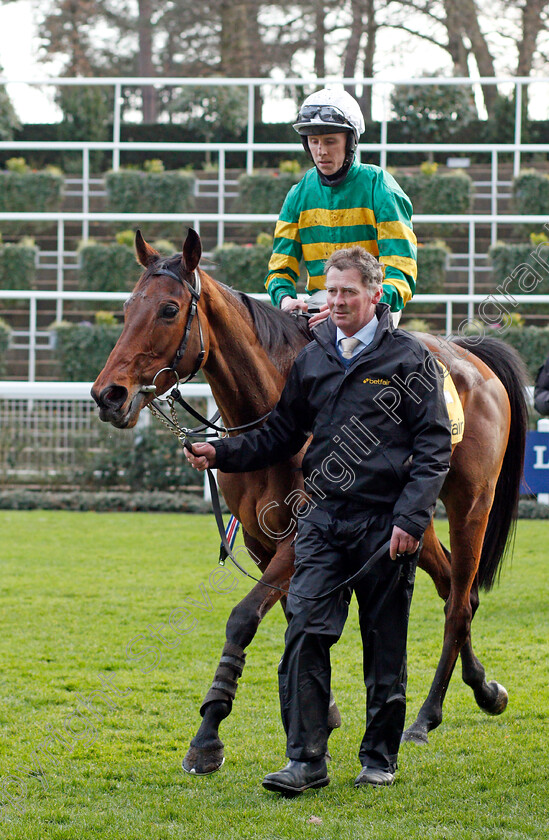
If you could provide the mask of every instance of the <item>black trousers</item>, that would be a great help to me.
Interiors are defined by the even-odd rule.
[[[287,757],[307,762],[323,756],[327,749],[331,671],[330,648],[340,637],[346,621],[351,594],[349,588],[317,601],[304,600],[300,595],[318,596],[341,583],[359,569],[374,552],[390,537],[392,530],[392,512],[368,516],[363,513],[344,519],[334,517],[317,508],[299,523],[296,545],[296,570],[291,582],[287,604],[288,626],[285,639],[285,649],[279,668],[279,688],[282,717],[287,737]],[[367,691],[366,727],[359,751],[360,764],[387,770],[396,770],[398,751],[405,720],[406,662],[407,629],[418,553],[401,561],[392,561],[389,556],[381,560],[355,587],[363,647],[364,680]]]

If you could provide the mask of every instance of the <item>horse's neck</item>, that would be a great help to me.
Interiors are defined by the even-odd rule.
[[[272,362],[257,337],[249,315],[243,311],[242,305],[231,299],[230,292],[221,289],[210,280],[206,285],[203,298],[208,326],[209,344],[208,357],[203,369],[217,405],[227,426],[236,426],[251,422],[267,413],[275,404],[284,385],[285,377]]]

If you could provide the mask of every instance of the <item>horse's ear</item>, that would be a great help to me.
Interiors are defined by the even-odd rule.
[[[182,267],[188,272],[193,272],[198,266],[202,252],[201,241],[197,232],[193,229],[189,227],[186,239],[183,246],[182,259]]]
[[[139,229],[137,229],[135,237],[135,247],[138,261],[143,267],[147,268],[160,256],[158,251],[151,247],[144,239]]]

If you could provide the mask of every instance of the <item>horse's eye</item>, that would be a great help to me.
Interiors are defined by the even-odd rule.
[[[177,306],[173,304],[167,304],[162,308],[161,313],[161,317],[171,319],[177,316],[179,310]]]

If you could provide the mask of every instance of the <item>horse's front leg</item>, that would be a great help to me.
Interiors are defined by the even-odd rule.
[[[252,640],[263,617],[281,597],[281,592],[259,583],[233,609],[226,626],[226,640],[214,679],[200,709],[203,720],[183,761],[183,767],[187,772],[198,775],[205,775],[219,770],[224,761],[224,746],[219,736],[219,725],[230,714],[236,693],[238,680],[242,673],[245,661],[245,650]],[[281,542],[261,579],[267,583],[287,590],[293,571],[294,556],[291,537]],[[265,560],[265,551],[246,534],[246,544],[260,561]]]

